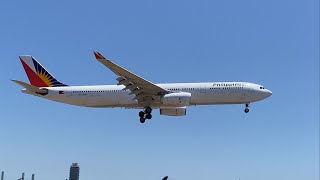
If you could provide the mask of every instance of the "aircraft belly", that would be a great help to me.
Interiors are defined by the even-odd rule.
[[[78,95],[73,95],[69,96],[65,95],[66,96],[60,96],[57,98],[49,98],[52,100],[68,104],[79,106],[110,106],[115,105],[115,106],[119,104],[119,99],[117,96],[113,96],[109,95],[110,96],[95,94],[76,94]]]

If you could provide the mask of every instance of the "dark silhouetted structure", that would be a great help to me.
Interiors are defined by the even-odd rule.
[[[79,176],[80,168],[78,165],[78,163],[73,163],[70,167],[70,171],[69,180],[79,180]]]
[[[4,171],[2,171],[1,176],[1,180],[4,180]]]
[[[168,178],[168,176],[166,176],[161,180],[167,180]]]

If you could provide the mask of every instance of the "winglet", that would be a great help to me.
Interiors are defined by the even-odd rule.
[[[95,51],[94,50],[94,54],[97,60],[106,59],[106,58],[102,56],[99,52]]]

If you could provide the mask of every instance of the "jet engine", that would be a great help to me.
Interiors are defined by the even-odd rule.
[[[186,107],[180,107],[176,108],[168,108],[160,109],[160,115],[173,116],[185,116],[186,114]]]

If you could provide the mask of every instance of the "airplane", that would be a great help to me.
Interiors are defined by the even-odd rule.
[[[31,95],[62,103],[79,106],[98,108],[112,108],[119,107],[133,109],[144,109],[139,112],[140,122],[144,123],[152,118],[152,109],[160,109],[160,115],[173,116],[185,116],[187,113],[187,106],[206,105],[233,104],[245,104],[245,113],[249,113],[249,104],[258,101],[265,99],[271,96],[272,92],[261,85],[247,82],[217,82],[195,83],[183,83],[155,84],[127,70],[107,59],[98,52],[94,51],[95,58],[103,65],[109,69],[117,76],[116,80],[119,82],[115,85],[72,86],[69,86],[59,81],[44,68],[33,56],[27,55],[18,56],[30,82],[30,84],[17,80],[11,80],[23,87],[22,92]]]

